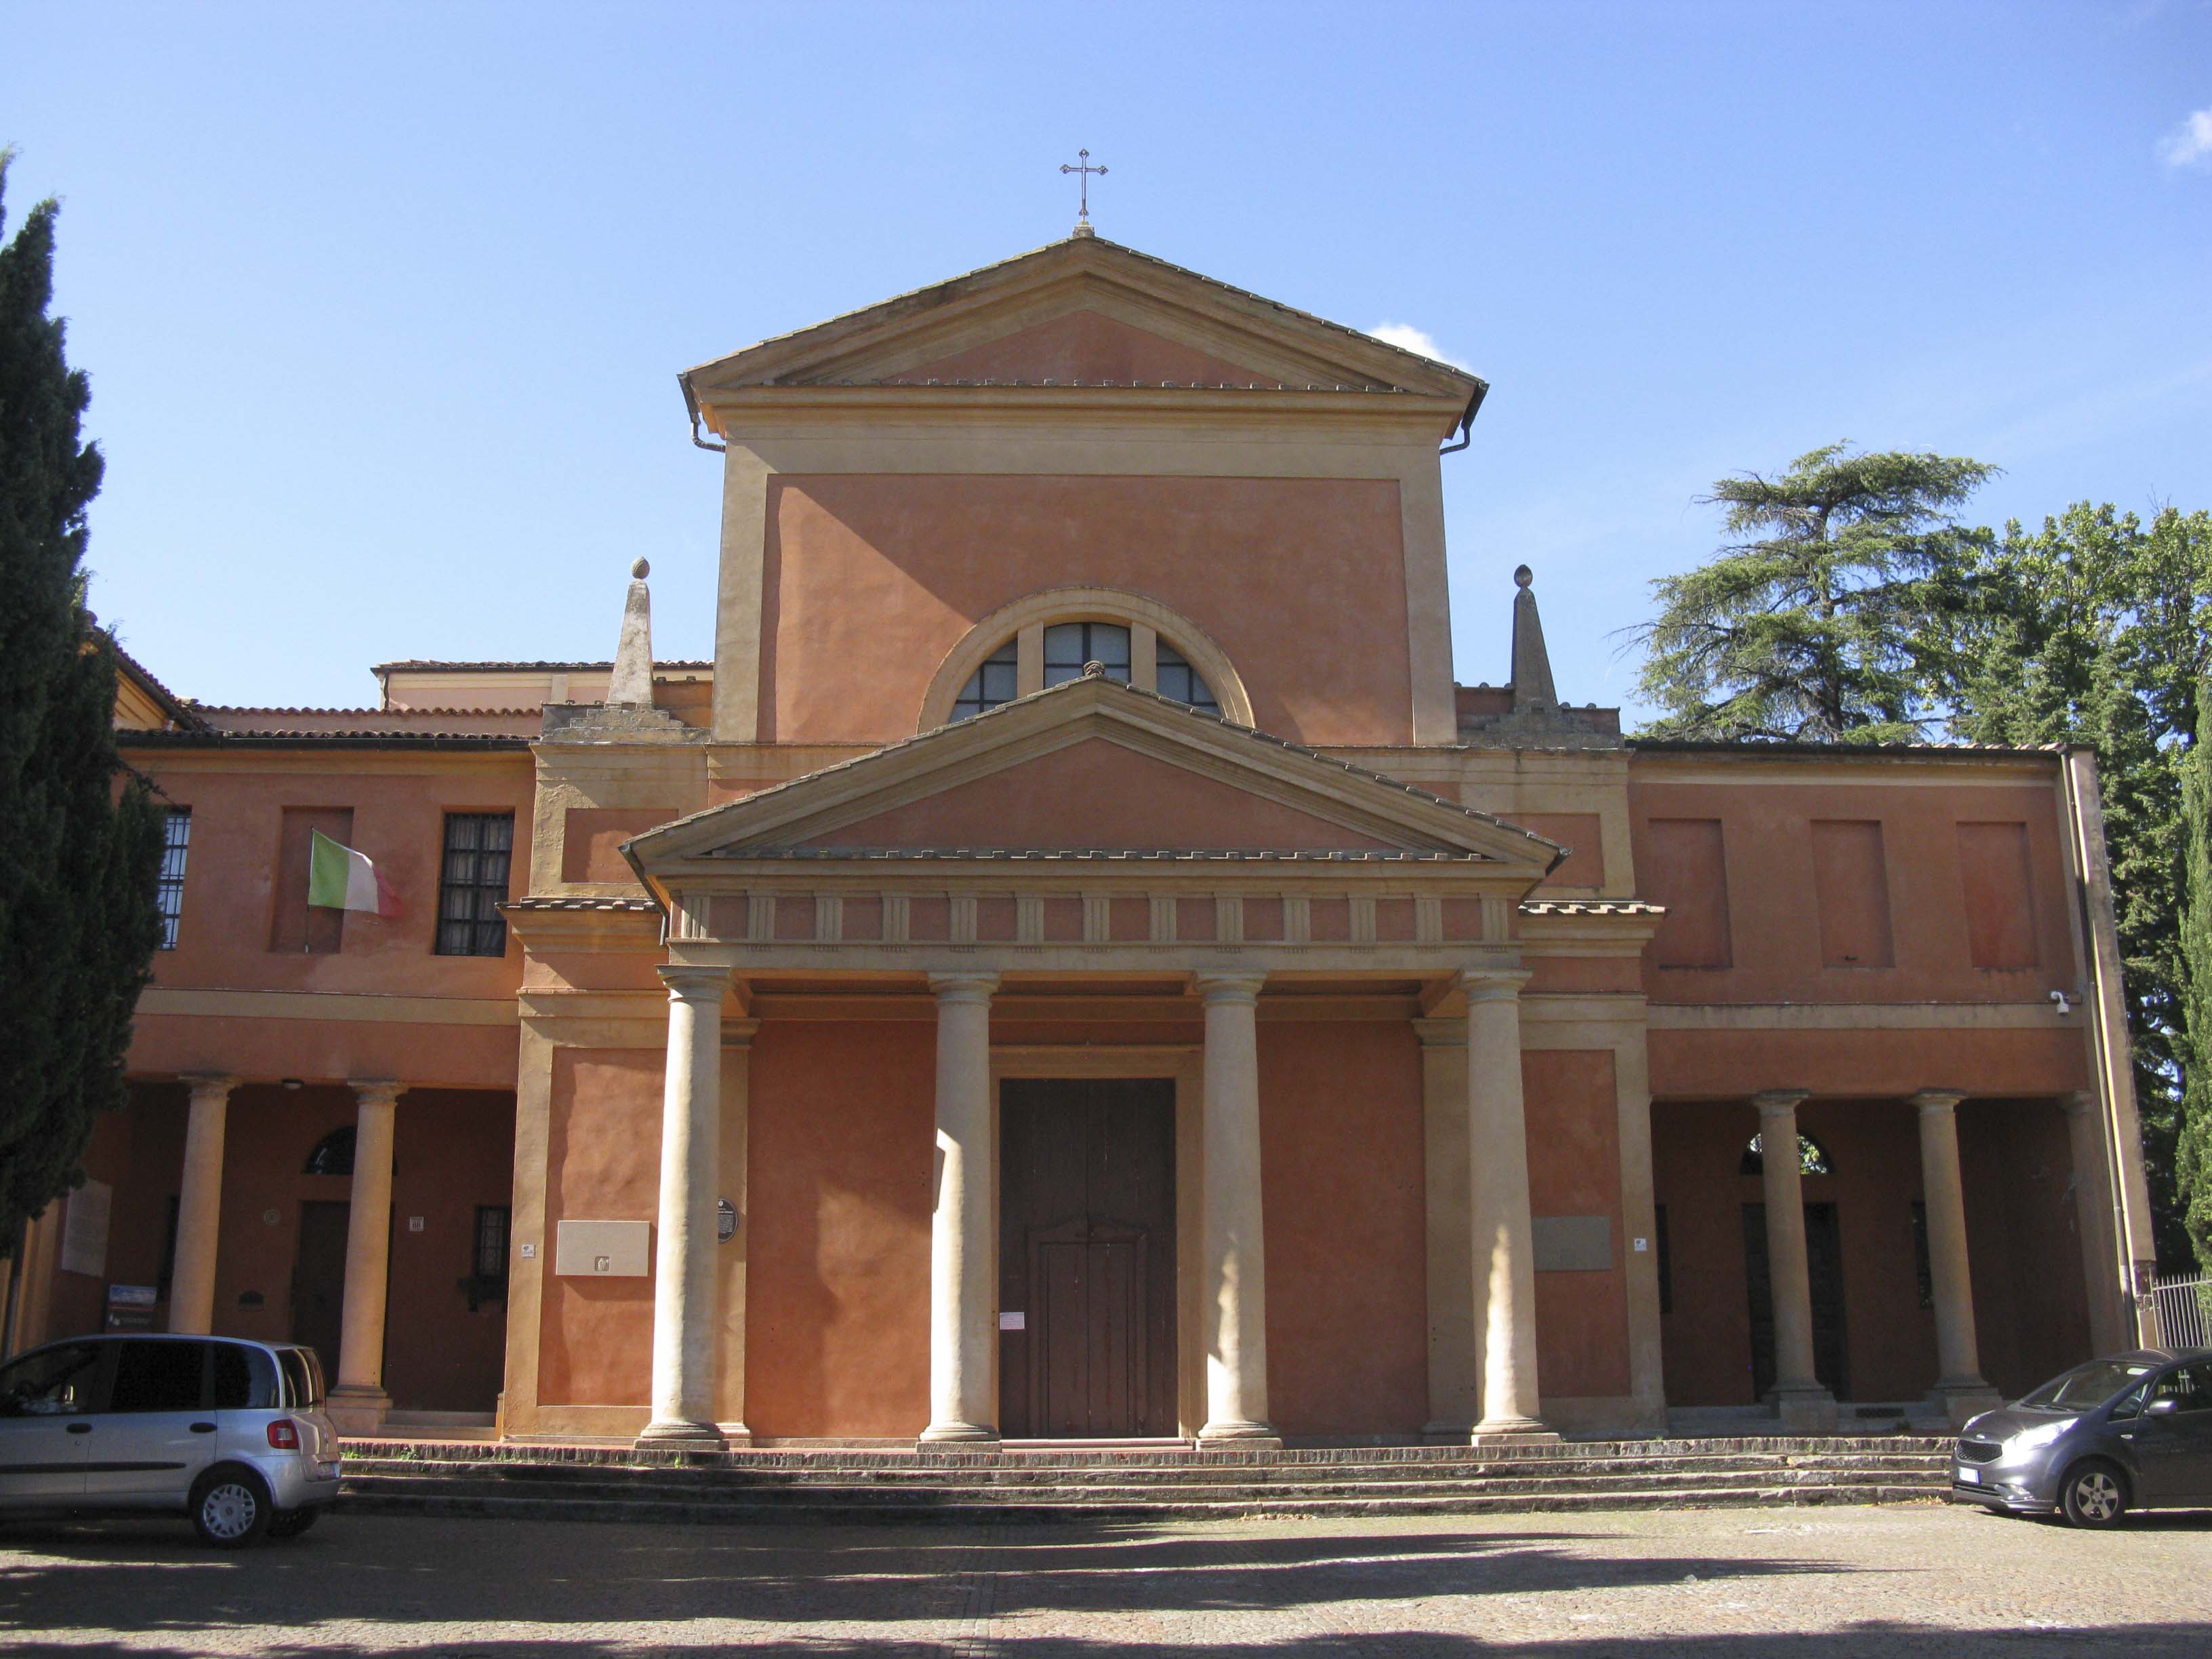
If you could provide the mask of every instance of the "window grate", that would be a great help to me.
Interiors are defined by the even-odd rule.
[[[474,1255],[474,1275],[481,1280],[504,1282],[507,1276],[508,1237],[511,1212],[509,1206],[478,1206],[476,1211]]]
[[[161,950],[174,950],[178,944],[184,884],[190,841],[191,808],[168,808],[164,817],[162,849],[157,889],[157,903],[161,926]]]
[[[1919,1308],[1933,1309],[1935,1303],[1925,1201],[1915,1200],[1911,1202],[1911,1221]]]
[[[447,813],[445,817],[435,954],[439,955],[499,957],[506,953],[507,929],[498,908],[507,897],[514,830],[513,813]]]

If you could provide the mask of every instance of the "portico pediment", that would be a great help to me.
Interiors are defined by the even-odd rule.
[[[648,882],[682,867],[700,874],[717,863],[771,857],[998,853],[1154,855],[1182,853],[1265,857],[1432,860],[1535,884],[1560,856],[1557,844],[1441,798],[1102,678],[1069,683],[811,776],[664,826],[629,842],[624,848]]]
[[[1484,383],[1453,368],[1097,237],[1077,237],[702,364],[683,376],[687,392],[711,419],[718,400],[773,386],[1067,386],[1398,392],[1443,400],[1455,412]]]

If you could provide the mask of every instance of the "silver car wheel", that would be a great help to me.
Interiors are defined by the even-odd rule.
[[[2075,1485],[2075,1503],[2087,1517],[2098,1521],[2110,1520],[2120,1511],[2122,1500],[2118,1486],[2109,1474],[2101,1470],[2090,1470],[2078,1478]]]
[[[244,1538],[252,1530],[259,1502],[254,1494],[236,1481],[227,1481],[210,1488],[201,1500],[200,1518],[208,1534],[217,1539],[228,1540]]]

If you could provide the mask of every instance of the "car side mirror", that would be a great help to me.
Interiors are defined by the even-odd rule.
[[[2181,1401],[2176,1396],[2165,1396],[2150,1401],[2144,1408],[2144,1415],[2161,1416],[2173,1414],[2180,1409]]]

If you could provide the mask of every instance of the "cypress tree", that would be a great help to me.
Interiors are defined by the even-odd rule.
[[[121,1106],[131,1011],[159,941],[160,818],[142,781],[125,773],[112,738],[117,650],[87,607],[86,510],[102,481],[103,459],[80,434],[89,385],[65,360],[63,322],[51,316],[56,203],[37,205],[0,252],[0,1252],[15,1249],[24,1222],[82,1179],[78,1165],[98,1112]],[[3,232],[8,156],[0,154],[0,234]]]

